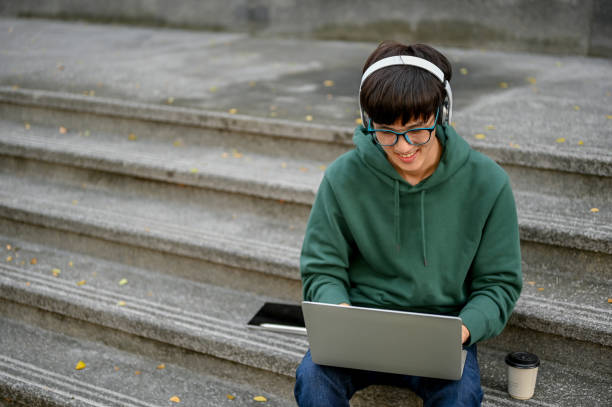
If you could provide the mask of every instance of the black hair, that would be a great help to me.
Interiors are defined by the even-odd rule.
[[[361,106],[367,116],[375,122],[382,124],[392,124],[399,118],[403,125],[413,119],[426,119],[435,114],[437,109],[441,108],[446,95],[445,87],[438,78],[431,73],[419,67],[404,65],[393,65],[376,71],[367,78],[362,85],[360,95]],[[445,56],[430,46],[423,44],[405,45],[392,41],[380,43],[364,64],[363,71],[376,62],[384,58],[397,55],[407,55],[427,59],[443,71],[445,80],[450,81],[452,74],[451,64]],[[442,119],[442,110],[440,110],[439,118]]]

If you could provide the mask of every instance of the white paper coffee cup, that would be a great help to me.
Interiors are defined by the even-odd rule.
[[[508,383],[508,392],[511,397],[522,400],[530,399],[534,395],[538,369],[540,362],[538,356],[527,352],[512,352],[506,356],[505,361],[507,365]]]

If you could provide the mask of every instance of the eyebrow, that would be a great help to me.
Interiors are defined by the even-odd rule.
[[[416,128],[421,128],[423,127],[428,123],[424,121],[420,121],[416,123],[415,123],[405,129],[408,130]],[[384,129],[391,130],[399,132],[398,130],[391,127],[387,125],[381,124],[380,127]]]

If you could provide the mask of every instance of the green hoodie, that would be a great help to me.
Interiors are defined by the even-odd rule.
[[[413,186],[406,182],[389,163],[383,150],[361,126],[356,129],[353,140],[357,148],[342,155],[329,166],[319,188],[309,219],[303,245],[300,263],[304,300],[336,304],[344,302],[359,306],[459,316],[470,331],[470,344],[498,335],[503,329],[519,296],[522,286],[520,245],[515,203],[507,174],[494,161],[472,149],[450,126],[437,126],[436,135],[444,148],[440,161],[433,175]]]

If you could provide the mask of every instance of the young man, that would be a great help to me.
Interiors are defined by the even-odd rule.
[[[495,162],[470,148],[448,123],[452,105],[450,62],[440,53],[427,45],[406,46],[391,41],[379,45],[366,61],[360,94],[364,122],[354,133],[355,149],[339,157],[326,171],[311,212],[302,249],[301,266],[304,299],[309,301],[458,316],[463,322],[462,340],[468,351],[462,378],[456,381],[397,375],[316,365],[307,352],[296,374],[295,396],[300,406],[349,406],[349,400],[355,392],[372,384],[388,384],[408,387],[423,398],[425,406],[479,406],[483,397],[475,343],[499,334],[503,330],[522,288],[521,264],[517,215],[508,176]],[[398,60],[397,56],[417,56]]]

